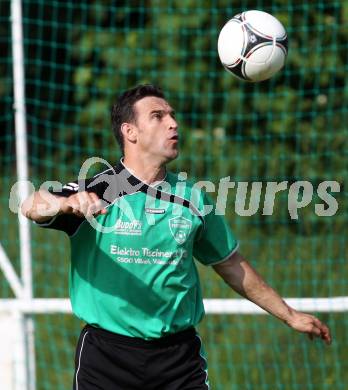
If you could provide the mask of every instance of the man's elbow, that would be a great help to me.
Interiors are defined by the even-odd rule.
[[[230,273],[240,269],[240,263],[245,260],[240,254],[237,250],[228,259],[221,263],[219,263],[213,266],[214,270],[221,276],[227,273]]]

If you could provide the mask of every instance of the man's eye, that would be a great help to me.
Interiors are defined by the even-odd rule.
[[[162,115],[158,113],[156,114],[154,114],[153,117],[157,119],[161,119],[162,117]]]

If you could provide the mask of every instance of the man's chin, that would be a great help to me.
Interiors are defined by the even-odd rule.
[[[176,150],[171,152],[169,156],[167,156],[167,162],[170,162],[174,160],[178,157],[179,153],[179,152],[180,151]]]

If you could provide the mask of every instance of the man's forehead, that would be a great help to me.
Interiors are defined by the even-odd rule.
[[[162,110],[169,111],[173,111],[172,107],[169,104],[165,99],[153,96],[149,96],[141,99],[136,102],[134,106],[139,114],[140,110],[142,112],[149,112]]]

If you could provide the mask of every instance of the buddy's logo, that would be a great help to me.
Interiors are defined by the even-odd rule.
[[[141,221],[137,220],[129,221],[123,221],[119,218],[116,222],[114,232],[115,234],[126,235],[142,235],[142,225]]]

